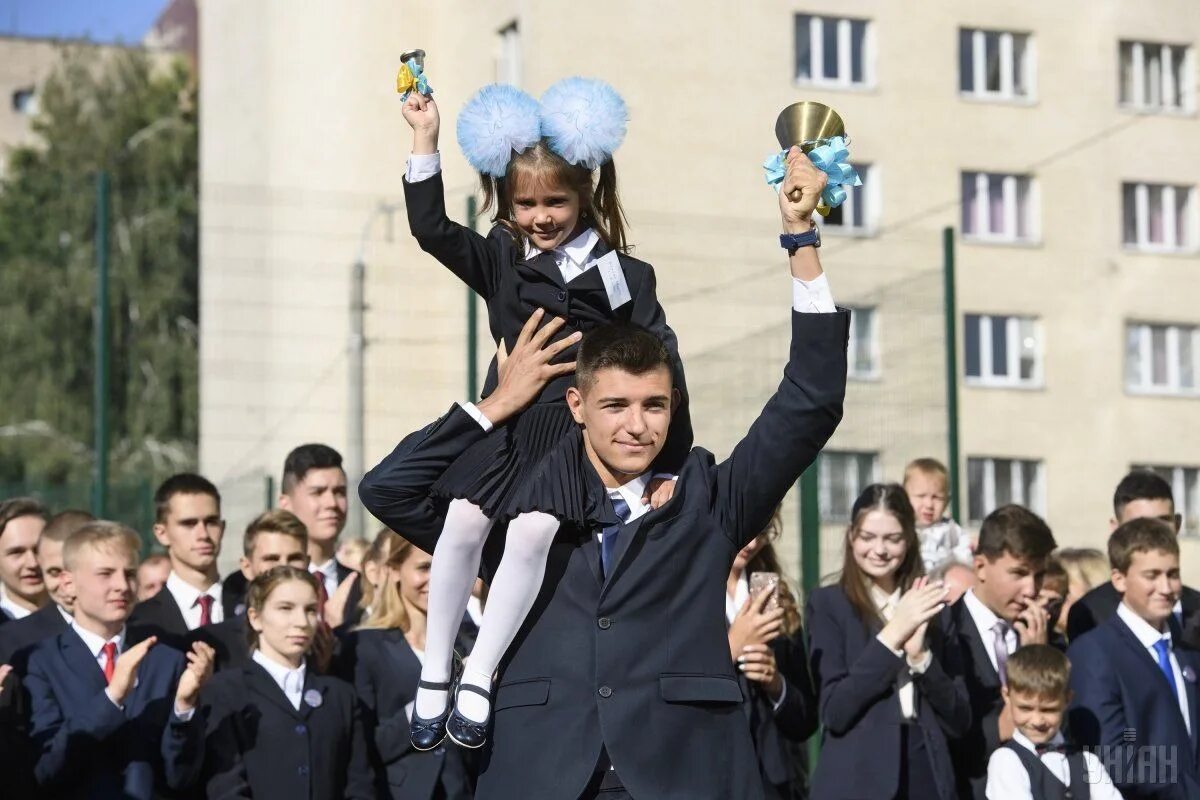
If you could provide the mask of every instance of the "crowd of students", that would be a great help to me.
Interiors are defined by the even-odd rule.
[[[1179,798],[1200,797],[1197,762],[1200,595],[1180,584],[1177,516],[1168,484],[1150,472],[1132,472],[1116,488],[1107,560],[1098,551],[1058,549],[1047,523],[1025,508],[1005,505],[986,517],[975,541],[948,516],[946,470],[934,460],[910,463],[902,483],[872,485],[854,502],[840,571],[800,604],[774,553],[780,518],[737,554],[728,578],[725,608],[730,649],[766,795],[773,798]],[[304,445],[287,456],[279,508],[258,515],[245,529],[239,569],[221,581],[216,566],[225,530],[218,490],[198,474],[172,476],[157,491],[154,537],[164,552],[139,562],[141,538],[126,526],[71,509],[52,515],[36,500],[20,498],[0,503],[0,755],[6,797],[470,798],[481,753],[446,744],[424,753],[413,748],[409,731],[424,654],[430,556],[386,528],[346,566],[334,557],[347,512],[346,480],[338,453],[323,445]],[[455,651],[468,655],[487,593],[479,582],[460,630]],[[777,589],[758,592],[749,579],[755,572],[781,576]],[[819,734],[820,756],[810,770],[802,743]]]

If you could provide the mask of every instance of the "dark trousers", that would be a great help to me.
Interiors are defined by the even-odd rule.
[[[605,748],[600,756],[593,778],[580,796],[579,800],[632,800],[632,796],[627,791],[612,765]]]
[[[937,796],[937,786],[921,729],[915,724],[903,724],[901,728],[901,742],[904,755],[901,761],[899,785],[895,800],[923,800]]]

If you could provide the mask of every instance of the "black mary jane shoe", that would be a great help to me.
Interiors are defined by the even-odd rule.
[[[419,751],[429,751],[434,749],[442,743],[447,734],[447,723],[451,713],[451,705],[449,701],[454,696],[451,690],[451,682],[438,682],[420,681],[418,686],[427,690],[448,692],[446,709],[434,718],[426,719],[417,716],[414,709],[410,725],[410,734],[413,747]]]
[[[450,739],[460,746],[469,749],[478,749],[486,743],[488,730],[490,723],[492,697],[489,692],[473,685],[460,682],[455,693],[455,700],[446,725],[446,731]],[[457,694],[463,691],[469,691],[484,697],[489,702],[489,720],[481,723],[468,719],[457,710]]]

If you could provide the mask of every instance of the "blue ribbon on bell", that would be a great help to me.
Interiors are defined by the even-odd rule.
[[[421,94],[429,96],[432,92],[422,66],[418,64],[415,58],[411,58],[403,64],[408,71],[408,76],[403,75],[397,80],[406,84],[401,96],[402,101],[406,100],[410,93],[414,90]]]
[[[845,138],[839,136],[831,138],[808,153],[808,157],[816,167],[827,174],[828,180],[826,187],[822,194],[822,203],[832,208],[842,204],[848,195],[843,186],[859,186],[863,184],[855,168],[848,163],[849,152]],[[768,158],[763,164],[766,182],[778,192],[786,173],[786,159],[787,151],[781,151]]]

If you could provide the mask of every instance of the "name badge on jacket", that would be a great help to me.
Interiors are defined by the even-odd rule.
[[[596,261],[596,267],[600,272],[607,294],[611,309],[615,310],[631,300],[631,295],[616,251],[610,251]]]

